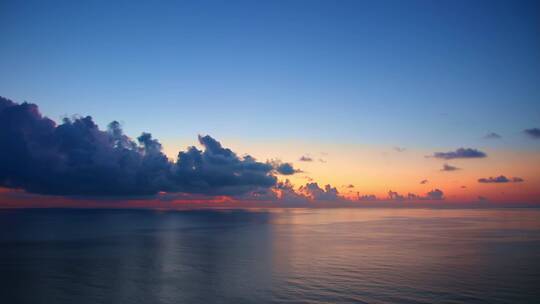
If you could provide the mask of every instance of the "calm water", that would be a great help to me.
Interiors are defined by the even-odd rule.
[[[295,303],[540,303],[540,210],[492,210],[360,209],[318,210],[289,210],[266,211],[203,211],[175,212],[108,210],[0,210],[0,295],[3,303]]]

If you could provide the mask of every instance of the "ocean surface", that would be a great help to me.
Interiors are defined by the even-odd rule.
[[[475,209],[471,210],[425,209],[366,209],[302,209],[202,211],[104,210],[70,210],[62,209],[0,210],[0,303],[206,303],[531,303],[540,303],[540,209]]]

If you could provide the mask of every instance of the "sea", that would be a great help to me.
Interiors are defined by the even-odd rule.
[[[0,303],[44,303],[48,304],[75,303],[232,303],[540,303],[540,209],[531,208],[515,209],[366,208],[344,209],[284,209],[204,210],[67,209],[0,209]]]

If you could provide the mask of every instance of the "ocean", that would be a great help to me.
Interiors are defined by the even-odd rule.
[[[445,209],[358,208],[354,209],[275,209],[174,211],[111,209],[0,209],[0,299],[4,303],[232,303],[540,303],[540,209]]]

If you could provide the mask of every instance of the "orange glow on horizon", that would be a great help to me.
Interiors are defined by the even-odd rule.
[[[316,182],[322,187],[328,183],[337,188],[342,196],[353,199],[359,195],[374,195],[381,199],[387,198],[389,189],[404,195],[411,193],[422,196],[435,188],[443,191],[447,201],[464,202],[477,201],[482,198],[498,202],[540,202],[540,164],[540,154],[536,151],[497,150],[484,148],[489,157],[480,159],[458,159],[446,161],[425,157],[436,151],[452,150],[448,147],[416,149],[409,148],[401,153],[389,146],[377,146],[337,143],[288,142],[274,141],[253,141],[246,144],[245,140],[231,138],[221,140],[225,145],[240,153],[250,151],[252,156],[261,161],[276,159],[293,163],[295,168],[301,169],[303,173],[286,176],[279,176],[279,180],[289,179],[297,188],[309,182]],[[483,184],[478,182],[479,178],[497,177],[501,175],[524,178],[525,182],[517,183]],[[186,140],[181,142],[171,140],[165,142],[165,153],[170,156],[186,146],[195,144]],[[440,171],[445,163],[460,169],[449,172]],[[309,162],[300,161],[300,156],[309,155],[313,161]],[[421,180],[428,180],[426,184],[421,184]],[[352,184],[354,188],[347,188]]]

